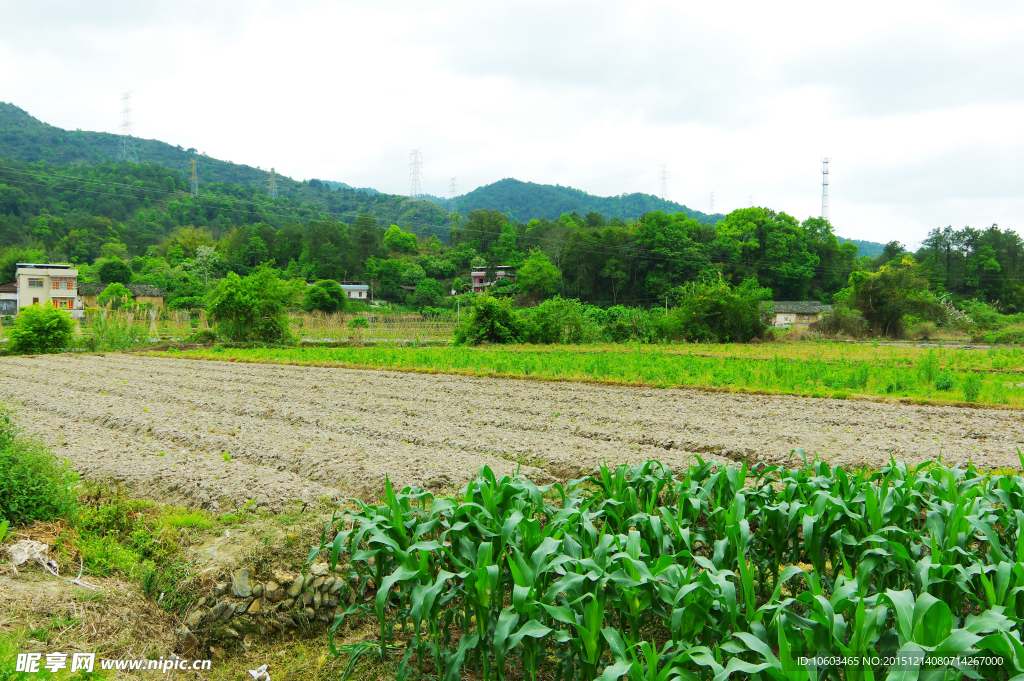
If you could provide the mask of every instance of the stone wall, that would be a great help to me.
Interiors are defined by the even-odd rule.
[[[331,623],[345,608],[344,597],[351,598],[351,589],[347,589],[340,564],[333,573],[325,562],[311,565],[306,575],[276,570],[261,580],[250,568],[240,567],[230,572],[228,581],[215,584],[209,596],[199,598],[196,603],[185,615],[183,628],[179,629],[178,636],[184,648],[194,650],[202,643],[208,646],[215,657],[224,655],[223,645],[237,643],[248,645],[256,638],[283,634],[299,627],[317,623]]]

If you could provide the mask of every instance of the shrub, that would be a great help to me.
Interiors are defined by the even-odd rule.
[[[370,326],[366,318],[359,316],[361,317],[356,317],[350,320],[348,324],[348,328],[352,329],[367,328]]]
[[[961,385],[964,395],[965,401],[970,402],[975,402],[979,397],[982,385],[982,380],[976,373],[972,373],[965,377]]]
[[[12,352],[22,354],[30,354],[56,352],[66,348],[71,344],[74,328],[70,315],[49,305],[33,305],[22,309],[15,319],[14,326],[10,333],[9,347]]]
[[[445,293],[443,285],[438,280],[430,278],[425,278],[416,283],[415,294],[415,302],[421,308],[435,306],[443,298]]]
[[[749,278],[736,288],[721,280],[713,283],[701,282],[692,282],[673,290],[671,294],[677,301],[675,308],[655,321],[660,337],[667,339],[680,339],[692,342],[746,342],[763,334],[768,329],[761,316],[762,301],[770,300],[772,293],[770,289],[760,287],[755,278]]]
[[[850,281],[852,288],[851,302],[862,314],[874,333],[895,338],[903,337],[905,318],[909,315],[917,316],[920,320],[935,320],[944,314],[943,306],[928,289],[928,281],[912,257],[906,254],[899,262],[894,261],[882,266],[874,273],[858,271],[851,274]]]
[[[557,296],[523,312],[523,339],[531,343],[582,343],[596,339],[598,332],[597,326],[584,315],[585,307],[576,299],[565,299]]]
[[[303,304],[303,309],[307,311],[317,310],[327,313],[333,313],[345,310],[347,297],[346,293],[336,281],[330,280],[320,280],[307,290]]]
[[[497,343],[512,343],[522,340],[524,330],[522,321],[512,306],[511,300],[507,298],[498,298],[485,294],[476,299],[466,320],[455,331],[453,339],[456,344],[477,345],[484,342]]]
[[[277,271],[262,265],[253,274],[243,278],[232,272],[219,282],[212,294],[208,308],[221,335],[235,342],[246,341],[271,342],[289,340],[291,336],[286,315],[287,305],[295,299],[294,291],[278,277]]]
[[[98,297],[97,301],[100,307],[105,307],[109,301],[113,309],[117,309],[126,304],[130,304],[132,299],[132,295],[129,289],[120,283],[110,283]]]
[[[13,524],[23,524],[36,520],[48,520],[69,515],[76,506],[76,499],[72,487],[78,478],[67,461],[61,462],[42,444],[19,437],[9,411],[0,409],[0,469],[3,473],[0,477],[0,519],[4,519]]]
[[[205,300],[200,296],[182,296],[177,298],[176,298],[167,304],[168,309],[192,310],[196,310],[205,308]]]
[[[938,377],[935,382],[936,389],[942,391],[952,391],[955,387],[955,382],[952,376],[947,373],[941,373]]]
[[[102,282],[107,284],[114,283],[127,284],[131,282],[132,275],[132,271],[130,266],[122,260],[118,258],[112,258],[103,261],[98,267],[96,272]]]

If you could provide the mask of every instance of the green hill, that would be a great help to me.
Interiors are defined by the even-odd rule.
[[[457,198],[459,212],[464,215],[476,209],[489,209],[498,210],[515,219],[525,221],[535,218],[557,219],[562,214],[575,212],[581,215],[596,211],[608,218],[638,218],[643,214],[660,210],[667,213],[684,213],[704,224],[715,223],[724,216],[720,214],[710,215],[691,209],[684,205],[647,194],[636,193],[607,197],[591,195],[584,191],[559,185],[546,185],[506,178],[494,183],[480,187]],[[425,196],[431,200],[447,208],[449,200],[438,197]]]
[[[837,236],[837,240],[841,244],[845,242],[850,242],[854,244],[858,247],[858,255],[861,256],[875,257],[881,254],[885,248],[885,244],[870,241],[851,239]]]

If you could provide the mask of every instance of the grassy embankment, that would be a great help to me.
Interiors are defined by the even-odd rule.
[[[928,403],[967,403],[1014,408],[1024,408],[1024,348],[976,350],[864,345],[824,342],[798,342],[760,345],[689,345],[655,346],[623,345],[572,346],[509,346],[478,348],[436,347],[413,348],[389,346],[329,348],[313,347],[250,349],[214,348],[157,354],[189,358],[251,362],[386,369],[534,378],[544,380],[579,380],[670,387],[677,386],[842,399],[850,397],[901,398]]]

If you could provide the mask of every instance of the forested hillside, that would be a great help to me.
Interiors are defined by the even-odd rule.
[[[703,224],[712,224],[722,218],[722,214],[708,215],[680,204],[647,194],[635,193],[609,197],[595,196],[574,188],[557,185],[545,185],[508,178],[480,187],[457,198],[458,211],[463,214],[476,210],[499,210],[515,220],[527,221],[536,218],[555,219],[564,214],[576,212],[582,215],[592,212],[600,213],[609,219],[614,218],[622,219],[637,218],[648,212],[684,213]],[[426,196],[442,206],[448,207],[448,199]]]

